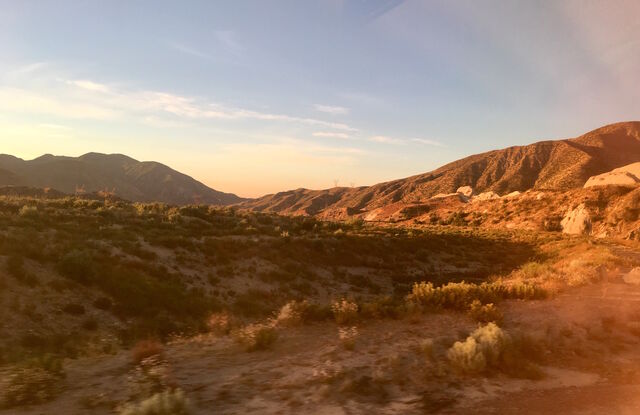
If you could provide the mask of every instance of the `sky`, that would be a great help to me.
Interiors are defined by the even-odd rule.
[[[31,159],[46,153],[77,156],[91,151],[126,154],[137,159],[160,161],[217,189],[249,197],[302,187],[363,186],[426,172],[450,161],[479,152],[542,140],[577,136],[607,123],[640,119],[640,1],[413,0],[203,1],[125,0],[97,1],[37,0],[0,0],[0,152]]]

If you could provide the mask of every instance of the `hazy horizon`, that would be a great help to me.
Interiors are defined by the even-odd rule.
[[[295,188],[329,188],[337,179],[340,186],[367,185],[429,171],[452,160],[483,151],[542,140],[573,137],[608,123],[638,119],[640,92],[634,83],[640,70],[640,42],[637,37],[639,4],[629,1],[618,2],[615,8],[605,1],[545,3],[383,1],[355,2],[329,0],[310,3],[278,2],[189,3],[189,7],[173,2],[0,2],[0,44],[4,52],[0,67],[0,103],[3,152],[29,160],[46,153],[76,157],[87,152],[122,153],[142,161],[159,161],[216,189],[248,198]]]

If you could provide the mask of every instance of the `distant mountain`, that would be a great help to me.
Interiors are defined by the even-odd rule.
[[[73,194],[79,192],[113,191],[117,196],[132,201],[151,202],[155,201],[179,205],[194,203],[225,205],[237,203],[244,200],[234,194],[219,192],[186,175],[176,171],[165,165],[155,162],[141,162],[124,155],[112,154],[89,153],[78,157],[44,155],[33,160],[23,160],[13,156],[0,154],[0,185],[27,186],[41,188],[50,188],[66,193]]]
[[[511,147],[470,156],[443,166],[431,172],[407,178],[359,188],[337,188],[322,190],[298,189],[266,196],[243,203],[244,207],[254,210],[299,215],[347,216],[393,205],[402,205],[420,203],[440,193],[452,193],[462,186],[471,186],[478,192],[492,191],[500,194],[531,189],[566,189],[582,187],[588,178],[640,160],[640,122],[623,122],[602,127],[576,138],[553,141],[543,141],[528,145]]]

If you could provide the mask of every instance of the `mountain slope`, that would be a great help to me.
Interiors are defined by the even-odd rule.
[[[235,195],[214,190],[188,176],[157,162],[140,162],[125,155],[111,154],[89,153],[76,158],[72,157],[46,155],[27,161],[8,155],[0,155],[0,185],[20,185],[44,188],[51,188],[67,193],[75,193],[79,191],[92,192],[104,190],[112,191],[122,198],[134,201],[150,202],[155,201],[179,205],[193,203],[201,203],[225,205],[237,203],[244,200]]]
[[[250,209],[288,214],[316,215],[322,212],[326,216],[338,216],[349,215],[396,204],[420,203],[439,193],[451,193],[461,186],[472,186],[477,192],[492,191],[500,194],[531,189],[567,189],[581,187],[589,177],[640,160],[640,122],[623,122],[602,127],[576,138],[553,141],[543,141],[528,145],[511,147],[470,156],[445,165],[431,172],[407,178],[360,188],[337,188],[317,191],[301,189],[280,193],[245,202],[243,206]]]

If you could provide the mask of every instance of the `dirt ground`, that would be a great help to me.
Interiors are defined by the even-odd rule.
[[[640,286],[625,283],[620,272],[603,282],[567,291],[549,300],[531,301],[510,301],[500,304],[505,313],[504,330],[525,332],[544,343],[543,354],[538,363],[542,373],[540,379],[521,379],[499,374],[484,376],[455,375],[446,369],[446,361],[427,356],[422,345],[429,338],[435,350],[444,350],[457,340],[463,339],[478,325],[465,315],[446,312],[399,320],[362,321],[357,327],[358,334],[351,351],[339,338],[335,323],[322,323],[280,329],[278,339],[271,350],[246,352],[229,337],[204,336],[177,340],[166,346],[163,363],[155,366],[158,382],[184,389],[196,414],[275,414],[298,413],[321,414],[421,414],[425,413],[530,414],[640,414],[640,351],[638,347],[640,320]],[[130,353],[123,352],[116,355],[67,361],[63,393],[55,400],[43,405],[7,410],[2,414],[107,414],[116,412],[119,404],[143,395],[148,386],[148,375],[142,375],[131,362]]]

